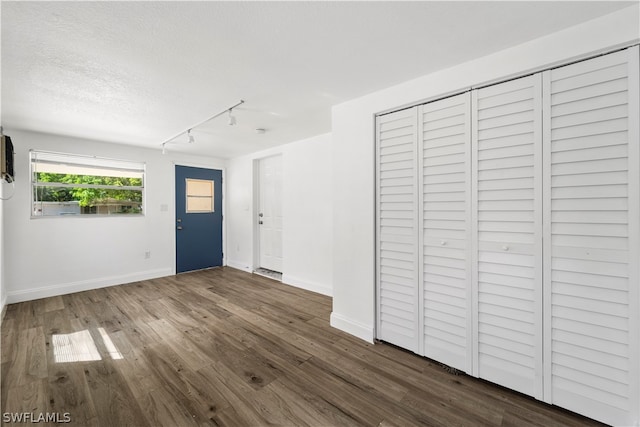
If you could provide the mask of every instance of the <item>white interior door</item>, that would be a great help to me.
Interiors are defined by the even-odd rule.
[[[473,91],[474,127],[472,133],[473,181],[474,244],[472,272],[477,298],[477,319],[474,323],[477,354],[475,373],[480,377],[532,396],[542,400],[542,180],[542,147],[541,76],[539,74]]]
[[[283,224],[282,205],[282,156],[278,155],[259,160],[259,184],[258,218],[259,236],[259,266],[273,271],[282,272],[282,228]]]
[[[470,323],[471,319],[470,226],[470,93],[463,94],[419,106],[419,134],[422,139],[421,149],[422,207],[421,231],[423,235],[422,244],[422,288],[423,354],[458,369],[471,373],[472,363]]]
[[[545,380],[547,401],[614,425],[638,425],[638,340],[639,258],[638,249],[640,212],[639,203],[639,165],[638,46],[627,50],[545,72],[545,236],[549,236],[545,245]]]
[[[377,149],[377,231],[377,329],[376,333],[378,338],[418,353],[420,352],[419,321],[418,241],[417,176],[417,107],[377,117]]]

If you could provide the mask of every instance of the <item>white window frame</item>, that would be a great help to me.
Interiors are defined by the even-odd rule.
[[[146,163],[133,161],[77,154],[54,152],[31,149],[29,153],[30,184],[29,188],[31,193],[29,197],[31,219],[70,217],[76,218],[123,217],[145,217],[146,203]],[[141,191],[141,213],[113,214],[89,214],[67,215],[36,215],[34,211],[34,205],[38,201],[34,200],[35,188],[40,187],[53,187],[65,188],[85,188]],[[38,163],[68,165],[89,168],[113,170],[118,171],[140,173],[142,177],[142,186],[124,186],[89,184],[45,183],[39,183],[35,181]]]

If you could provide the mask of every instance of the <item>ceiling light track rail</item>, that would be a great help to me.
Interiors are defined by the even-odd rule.
[[[233,109],[245,103],[245,101],[241,99],[241,100],[233,105],[223,110],[188,128],[184,131],[178,133],[165,141],[161,144],[164,155],[165,151],[165,145],[172,142],[176,138],[185,133],[188,137],[188,143],[192,143],[196,141],[191,133],[192,129],[197,127],[226,113],[228,113],[230,118],[230,125],[231,123],[231,118],[233,118],[233,124],[235,124],[235,117],[231,116],[231,113]]]

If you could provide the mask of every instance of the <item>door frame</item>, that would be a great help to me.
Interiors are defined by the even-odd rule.
[[[260,162],[265,159],[278,156],[284,159],[282,152],[277,152],[253,159],[252,171],[253,175],[252,185],[253,189],[252,200],[253,204],[252,215],[253,252],[253,257],[251,270],[254,271],[258,268],[260,268],[260,230],[258,222],[258,216],[260,208]],[[283,255],[283,265],[284,263],[284,253]]]
[[[172,197],[171,222],[172,231],[171,233],[172,251],[172,265],[171,269],[172,275],[177,275],[177,242],[175,230],[176,222],[176,199],[175,176],[176,166],[182,166],[218,170],[222,171],[222,252],[223,250],[222,266],[227,266],[227,228],[225,219],[226,207],[225,197],[226,189],[226,168],[222,165],[198,163],[197,162],[171,161]]]

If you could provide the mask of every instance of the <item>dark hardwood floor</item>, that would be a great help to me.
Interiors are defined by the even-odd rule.
[[[222,268],[10,305],[2,325],[1,403],[4,422],[7,413],[57,414],[61,420],[66,412],[74,426],[260,426],[264,425],[319,426],[447,426],[451,425],[532,426],[583,426],[600,424],[468,376],[452,374],[436,363],[385,344],[369,344],[328,326],[332,299],[229,268]]]

